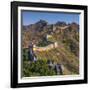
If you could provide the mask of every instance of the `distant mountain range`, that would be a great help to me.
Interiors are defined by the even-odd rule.
[[[68,38],[69,37],[73,36],[71,35],[75,36],[75,34],[73,33],[77,32],[75,33],[79,32],[79,25],[77,23],[73,22],[69,24],[66,24],[66,22],[61,22],[59,21],[54,24],[50,24],[46,21],[45,20],[41,20],[35,23],[36,24],[31,24],[26,26],[22,26],[22,30],[23,40],[23,46],[24,48],[28,48],[30,42],[33,41],[35,42],[33,43],[38,43],[42,38],[42,41],[44,37],[45,38],[47,34],[54,34],[52,35],[57,34],[58,37],[58,33],[60,37],[61,36],[60,40],[61,38],[63,40],[65,36],[66,38],[68,34]],[[59,30],[62,28],[64,30]],[[67,28],[63,28],[66,27],[67,26]]]
[[[60,26],[65,27],[63,26],[71,25],[71,27],[72,27],[76,28],[74,27],[78,28],[79,26],[77,23],[73,22],[68,24],[65,22],[58,21],[54,24],[50,24],[46,21],[44,20],[40,20],[34,24],[27,25],[25,26],[24,24],[23,29],[24,30],[30,30],[30,28],[35,27],[39,28],[37,27],[42,28],[49,25],[50,26],[54,25],[55,26]]]

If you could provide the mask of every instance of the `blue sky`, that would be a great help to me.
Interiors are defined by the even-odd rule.
[[[59,12],[58,13],[54,12],[45,12],[33,11],[35,12],[31,11],[22,11],[22,24],[24,25],[28,25],[33,24],[40,20],[40,19],[48,21],[49,24],[53,24],[57,22],[58,21],[63,21],[67,23],[70,23],[75,22],[79,24],[79,16],[80,14],[73,13],[69,13]]]

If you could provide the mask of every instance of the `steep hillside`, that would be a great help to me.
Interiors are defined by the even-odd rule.
[[[67,24],[64,22],[62,22],[58,21],[57,23],[53,24],[48,24],[48,22],[44,20],[41,20],[39,21],[34,24],[26,26],[23,26],[22,33],[22,47],[24,51],[29,48],[30,43],[33,42],[33,44],[38,46],[43,47],[51,42],[56,42],[58,43],[58,47],[57,48],[53,48],[53,49],[40,52],[38,51],[34,51],[35,54],[38,60],[46,61],[50,60],[54,62],[54,63],[58,63],[63,65],[64,68],[63,73],[64,75],[75,74],[79,74],[79,25],[76,23]],[[23,60],[29,59],[28,58],[27,56],[27,59],[25,55],[24,54]],[[26,55],[28,54],[27,52]]]

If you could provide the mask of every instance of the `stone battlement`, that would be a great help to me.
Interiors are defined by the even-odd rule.
[[[44,47],[39,47],[35,45],[33,46],[33,50],[36,51],[45,51],[50,50],[54,48],[57,48],[58,47],[58,43],[57,42],[53,42],[55,43],[48,45]]]

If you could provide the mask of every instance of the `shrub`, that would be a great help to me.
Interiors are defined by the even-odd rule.
[[[28,62],[27,64],[25,60],[23,63],[23,75],[24,77],[37,76],[48,76],[51,75],[49,76],[54,75],[56,74],[54,69],[50,68],[52,69],[49,68],[47,62],[43,60],[39,60],[36,62]]]

